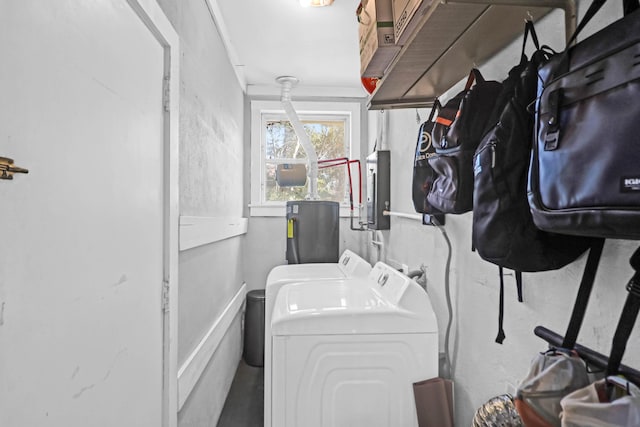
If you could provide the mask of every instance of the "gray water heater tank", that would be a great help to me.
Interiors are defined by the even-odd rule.
[[[289,264],[314,263],[337,263],[339,258],[339,203],[328,201],[290,201],[286,202],[287,237],[286,258]]]

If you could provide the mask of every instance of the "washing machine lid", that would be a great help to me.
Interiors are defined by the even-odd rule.
[[[276,266],[270,272],[267,278],[267,287],[279,283],[288,283],[305,281],[320,280],[337,279],[346,277],[344,271],[335,263],[311,263],[307,264],[295,264]]]
[[[371,269],[371,265],[352,251],[345,250],[337,263],[319,263],[297,264],[282,265],[274,267],[270,272],[267,278],[266,287],[279,283],[288,283],[305,281],[338,279],[346,277],[362,277],[367,276]]]
[[[400,290],[408,297],[390,298],[380,290],[385,284],[381,285],[380,277],[370,275],[366,278],[354,278],[341,281],[293,283],[282,287],[276,299],[271,322],[272,335],[328,335],[361,334],[437,333],[437,322],[427,293],[411,280]]]

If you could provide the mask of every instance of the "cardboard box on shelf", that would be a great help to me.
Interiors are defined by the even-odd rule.
[[[400,46],[395,43],[393,23],[393,16],[391,0],[370,0],[363,1],[357,11],[359,26],[359,46],[360,50],[361,76],[366,77],[374,77],[379,78],[383,76],[386,69],[400,50]]]
[[[405,44],[408,38],[414,30],[421,18],[428,9],[434,0],[392,0],[392,7],[394,22],[394,35],[397,44],[401,46]]]

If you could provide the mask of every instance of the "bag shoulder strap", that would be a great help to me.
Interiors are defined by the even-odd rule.
[[[566,333],[563,340],[562,347],[568,349],[573,349],[576,343],[578,334],[582,324],[597,271],[598,266],[604,246],[605,239],[595,239],[590,247],[588,258],[584,268],[583,274],[578,292]]]
[[[636,0],[624,0],[623,3],[623,7],[624,15],[627,15],[631,13],[640,8],[640,1]]]
[[[506,336],[503,329],[504,311],[504,285],[503,268],[499,265],[500,290],[499,295],[499,307],[498,330],[498,334],[495,339],[495,343],[502,344]]]
[[[524,33],[522,49],[521,56],[525,56],[526,43],[529,35],[530,35],[536,49],[536,50],[540,50],[540,46],[533,22],[530,20],[526,20],[525,27],[525,33]]]
[[[504,332],[503,326],[504,316],[504,278],[503,269],[500,265],[499,268],[500,289],[499,298],[499,305],[498,328],[498,333],[495,340],[496,343],[502,344],[506,336]],[[522,290],[522,272],[518,271],[515,271],[516,284],[517,288],[518,300],[519,302],[523,302]]]
[[[522,278],[522,272],[520,271],[515,271],[516,283],[517,290],[518,302],[523,302]]]
[[[581,32],[587,24],[600,9],[604,4],[608,0],[593,0],[591,4],[586,12],[584,16],[578,25],[574,33],[567,44],[570,45],[576,38],[579,32]],[[640,2],[637,0],[623,0],[623,12],[625,16],[631,13],[640,8]]]
[[[470,71],[464,90],[466,91],[470,90],[470,89],[474,82],[478,83],[482,83],[486,81],[478,69],[474,68]]]
[[[625,302],[612,342],[612,349],[610,354],[606,372],[607,376],[617,374],[625,351],[627,342],[635,324],[640,308],[640,247],[632,255],[630,262],[635,271],[634,275],[625,288],[629,293]]]
[[[442,107],[441,103],[440,103],[438,98],[436,98],[433,104],[428,118],[425,122],[432,122],[435,116],[436,116],[436,112],[439,112]]]
[[[585,14],[579,23],[576,29],[567,43],[567,47],[562,54],[553,74],[554,75],[561,75],[568,71],[569,67],[569,54],[570,50],[569,48],[576,39],[578,35],[593,17],[601,8],[607,0],[593,0]],[[640,8],[640,0],[623,0],[623,11],[625,16]]]

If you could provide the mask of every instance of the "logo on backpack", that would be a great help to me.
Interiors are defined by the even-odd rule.
[[[420,135],[419,146],[419,153],[415,160],[425,160],[435,155],[435,151],[431,150],[432,144],[432,140],[430,132],[426,131],[422,131]]]
[[[621,181],[621,192],[633,192],[640,191],[640,177],[623,177]]]
[[[435,100],[432,110],[428,119],[421,124],[418,132],[414,154],[414,163],[412,185],[412,198],[416,212],[423,213],[436,214],[440,213],[427,202],[426,198],[431,189],[435,175],[434,169],[430,166],[429,161],[435,154],[435,149],[432,144],[433,117],[440,107],[439,101]]]

